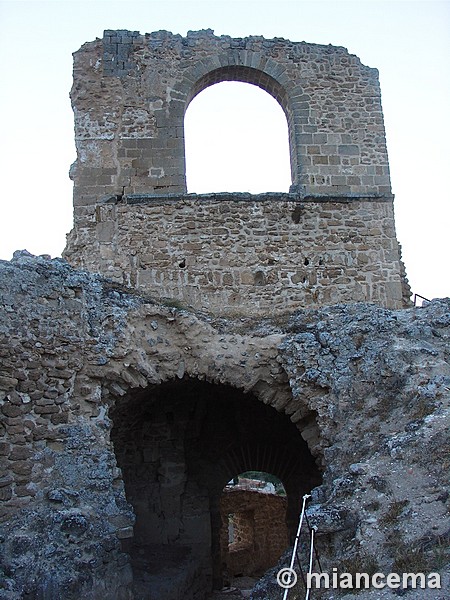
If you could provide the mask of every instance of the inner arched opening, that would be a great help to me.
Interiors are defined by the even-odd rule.
[[[176,597],[180,593],[184,599],[205,598],[213,587],[222,588],[227,568],[222,540],[224,524],[223,510],[224,487],[238,475],[249,471],[269,473],[283,483],[286,496],[273,496],[281,501],[278,513],[283,515],[286,547],[295,530],[302,495],[320,483],[321,475],[309,450],[298,429],[287,416],[264,404],[255,397],[231,386],[186,378],[131,392],[120,399],[110,413],[113,423],[111,437],[124,482],[127,501],[133,508],[136,519],[132,538],[124,541],[123,547],[131,556],[137,596],[147,599]],[[247,571],[258,574],[270,563],[257,562],[255,551],[250,548]],[[234,512],[245,513],[246,499],[235,498]],[[257,500],[248,508],[247,517],[258,514],[260,508]],[[268,527],[264,534],[268,540],[272,532]],[[255,539],[250,546],[256,550]]]
[[[220,545],[224,587],[251,587],[256,580],[263,575],[265,571],[277,563],[289,543],[289,535],[286,520],[287,499],[286,492],[281,480],[269,473],[258,471],[246,471],[231,479],[224,488],[220,502],[222,525],[220,536]]]
[[[202,193],[219,192],[247,192],[252,193],[275,192],[288,192],[292,181],[288,122],[279,97],[274,96],[257,85],[235,81],[223,81],[219,83],[210,84],[193,99],[186,112],[184,124],[185,136],[186,176],[188,192]]]

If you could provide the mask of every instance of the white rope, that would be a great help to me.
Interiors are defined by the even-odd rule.
[[[303,504],[300,518],[297,532],[294,544],[294,546],[291,558],[290,567],[289,567],[292,572],[295,559],[303,522],[304,518],[306,502],[312,495],[306,494],[303,497]],[[290,588],[286,588],[283,596],[283,600],[286,600]]]
[[[313,563],[314,551],[314,536],[316,529],[316,527],[312,527],[310,531],[311,539],[310,548],[310,552],[309,569],[307,577],[307,589],[306,593],[305,600],[309,600],[310,588],[308,584],[311,580],[311,576]]]

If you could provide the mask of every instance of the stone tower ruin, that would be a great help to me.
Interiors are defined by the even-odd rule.
[[[182,36],[163,31],[143,35],[129,31],[105,31],[103,39],[85,44],[74,56],[74,80],[71,96],[74,110],[77,159],[70,172],[74,183],[74,227],[69,236],[65,256],[71,264],[97,272],[162,300],[174,300],[185,306],[221,315],[262,315],[282,313],[293,309],[364,300],[394,309],[408,304],[409,290],[404,278],[395,231],[393,205],[377,69],[368,68],[344,48],[257,37],[235,39],[205,30]],[[184,115],[191,100],[209,85],[228,80],[252,83],[272,95],[281,105],[288,123],[292,183],[289,193],[248,194],[244,193],[187,194],[184,147]]]
[[[445,299],[405,310],[409,295],[396,236],[377,72],[343,49],[277,39],[216,37],[210,30],[182,35],[107,30],[103,38],[86,44],[74,55],[73,103],[78,157],[70,172],[74,182],[74,224],[63,259],[20,252],[0,265],[0,600],[209,600],[234,575],[262,576],[296,534],[303,496],[311,493],[307,516],[315,527],[323,569],[347,573],[349,564],[388,573],[400,571],[398,557],[428,559],[427,570],[440,570],[436,559],[448,542],[448,430],[450,303]],[[243,193],[187,194],[185,180],[183,116],[189,103],[204,87],[223,80],[240,80],[259,86],[276,98],[286,114],[290,138],[292,185],[289,192],[252,195]],[[283,485],[285,496],[255,499],[253,491],[226,489],[239,475],[254,471],[268,473]],[[254,599],[282,597],[273,572],[260,581]],[[378,600],[379,590],[375,588],[360,598]],[[421,590],[408,590],[410,600],[422,600]]]

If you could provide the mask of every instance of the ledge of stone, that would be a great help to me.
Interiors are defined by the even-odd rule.
[[[179,193],[157,194],[148,193],[119,195],[110,195],[102,197],[98,203],[122,203],[130,205],[139,204],[161,204],[181,202],[203,202],[231,201],[240,203],[247,202],[284,202],[315,203],[341,203],[346,204],[357,201],[382,202],[391,202],[395,199],[393,194],[364,193],[366,194],[350,193],[341,195],[337,194],[313,194],[303,195],[299,193],[270,192],[255,194],[236,192],[223,192],[219,193],[208,193],[204,194],[186,193]]]

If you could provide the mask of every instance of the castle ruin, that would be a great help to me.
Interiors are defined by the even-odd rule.
[[[345,49],[277,39],[216,37],[210,30],[180,35],[109,30],[74,53],[73,101],[77,159],[70,172],[74,183],[74,224],[62,259],[17,252],[11,262],[0,262],[1,321],[0,326],[0,540],[0,600],[205,600],[225,582],[224,568],[237,572],[237,549],[249,569],[266,568],[296,531],[302,495],[311,492],[310,513],[325,569],[356,564],[388,571],[412,568],[408,562],[420,555],[424,570],[441,571],[444,563],[438,550],[448,542],[448,431],[450,306],[447,299],[412,309],[396,236],[378,76]],[[292,183],[289,193],[252,194],[190,194],[186,191],[183,120],[188,103],[207,86],[226,80],[246,81],[268,91],[283,107],[289,130]],[[271,504],[241,492],[242,504],[224,486],[246,470],[267,472],[282,481],[287,496]],[[234,548],[227,544],[227,514],[233,513],[246,541]],[[269,577],[266,587],[252,595],[255,600],[280,598],[280,590]],[[444,600],[446,591],[420,591],[409,598]],[[262,527],[285,514],[277,535]],[[379,598],[376,589],[359,594],[361,600]]]
[[[70,172],[74,182],[74,224],[64,256],[75,266],[92,270],[162,300],[177,300],[183,305],[217,314],[266,316],[295,309],[347,302],[372,302],[390,308],[400,308],[409,302],[409,290],[404,278],[395,231],[393,204],[377,70],[366,67],[343,48],[254,37],[235,39],[225,36],[217,37],[210,31],[190,32],[185,38],[164,31],[143,35],[127,31],[106,31],[102,40],[86,44],[74,55],[74,82],[71,95],[75,116],[77,159]],[[187,195],[184,144],[184,115],[191,100],[209,85],[228,80],[246,82],[264,89],[280,103],[288,122],[292,183],[290,192],[254,195],[243,193]]]

